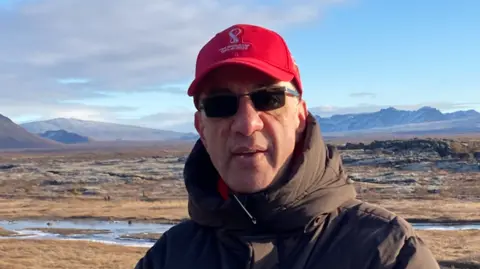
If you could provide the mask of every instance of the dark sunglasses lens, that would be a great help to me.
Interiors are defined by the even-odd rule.
[[[285,93],[282,91],[260,91],[253,93],[251,96],[252,102],[253,102],[256,109],[260,111],[267,111],[277,109],[285,105]]]
[[[208,118],[209,117],[228,117],[233,116],[237,112],[238,104],[236,96],[230,96],[224,95],[226,96],[214,96],[206,98],[203,102],[204,110]]]

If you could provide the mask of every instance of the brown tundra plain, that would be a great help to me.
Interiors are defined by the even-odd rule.
[[[187,197],[182,178],[184,161],[192,144],[170,147],[165,146],[87,150],[82,150],[3,152],[0,157],[0,268],[22,269],[27,268],[47,269],[58,268],[132,268],[152,243],[162,235],[162,229],[113,235],[107,224],[122,225],[134,228],[142,224],[171,225],[188,218]],[[345,141],[328,141],[337,145],[342,154],[349,176],[356,186],[359,198],[369,202],[379,204],[404,217],[414,225],[431,225],[432,229],[418,229],[418,233],[428,244],[443,268],[480,268],[480,140],[474,138],[450,139],[429,139],[378,140],[362,143],[339,143]],[[62,222],[75,223],[92,221],[103,222],[102,228],[85,225],[81,227],[62,226]],[[110,238],[102,241],[94,238]],[[462,225],[467,228],[458,229]]]

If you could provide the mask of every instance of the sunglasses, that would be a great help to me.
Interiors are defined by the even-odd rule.
[[[218,94],[212,95],[203,99],[199,104],[199,108],[204,111],[207,117],[216,118],[224,118],[233,116],[238,112],[240,98],[247,95],[251,100],[254,106],[257,111],[269,111],[284,107],[287,95],[298,97],[299,93],[294,90],[284,86],[270,86],[268,87],[263,87],[249,93],[237,95],[228,93]]]

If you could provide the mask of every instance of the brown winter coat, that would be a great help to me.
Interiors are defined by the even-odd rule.
[[[136,269],[297,269],[337,269],[356,268],[429,269],[440,268],[425,244],[405,220],[382,208],[355,199],[356,193],[353,185],[349,184],[338,151],[324,144],[316,120],[309,115],[308,125],[301,152],[295,159],[285,178],[265,192],[249,195],[231,195],[225,201],[217,190],[218,176],[201,142],[197,142],[185,165],[185,181],[189,196],[189,212],[191,219],[175,226],[165,233],[137,264]]]

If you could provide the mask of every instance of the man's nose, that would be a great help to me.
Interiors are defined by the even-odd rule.
[[[239,107],[237,112],[234,117],[234,121],[232,125],[232,131],[239,133],[243,135],[248,136],[252,135],[253,133],[262,129],[264,125],[262,120],[259,116],[257,111],[249,97],[242,97],[239,101]]]

